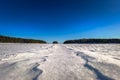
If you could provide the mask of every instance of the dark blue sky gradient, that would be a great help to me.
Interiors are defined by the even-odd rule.
[[[0,0],[0,33],[1,35],[5,35],[19,37],[28,38],[41,39],[45,40],[49,42],[52,42],[53,40],[57,40],[61,42],[68,39],[90,38],[120,38],[120,0]]]

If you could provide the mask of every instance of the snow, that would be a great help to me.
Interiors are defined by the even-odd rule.
[[[120,44],[23,44],[5,43],[0,43],[0,80],[119,80],[120,78],[119,73],[120,75]]]

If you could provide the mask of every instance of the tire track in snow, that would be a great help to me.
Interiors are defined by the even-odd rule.
[[[0,79],[3,80],[115,80],[111,78],[102,71],[101,70],[99,66],[102,66],[103,70],[107,69],[113,76],[111,76],[117,80],[120,80],[119,79],[119,75],[120,71],[118,67],[111,65],[105,64],[107,63],[101,64],[100,62],[100,64],[96,61],[96,57],[94,57],[90,54],[88,54],[85,52],[75,48],[79,47],[79,46],[67,45],[68,46],[64,45],[57,44],[55,45],[49,46],[49,48],[41,49],[40,47],[40,50],[33,47],[33,50],[36,50],[35,53],[31,51],[31,52],[32,53],[28,52],[24,55],[21,53],[22,54],[18,56],[14,56],[9,59],[8,58],[10,57],[7,57],[8,60],[1,64],[0,65]],[[17,57],[16,58],[16,60],[15,60],[11,58]],[[114,75],[118,77],[117,78],[113,77]],[[2,60],[0,61],[1,63],[2,61]],[[11,59],[13,60],[12,62]],[[41,54],[42,52],[42,56]],[[119,72],[116,72],[117,71]]]

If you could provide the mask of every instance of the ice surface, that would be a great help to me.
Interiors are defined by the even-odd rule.
[[[119,80],[120,78],[119,73],[120,75],[120,44],[21,44],[5,43],[1,43],[0,46],[0,80]]]

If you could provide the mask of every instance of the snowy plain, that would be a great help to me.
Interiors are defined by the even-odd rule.
[[[24,44],[4,43],[0,43],[0,80],[120,80],[120,44]]]

